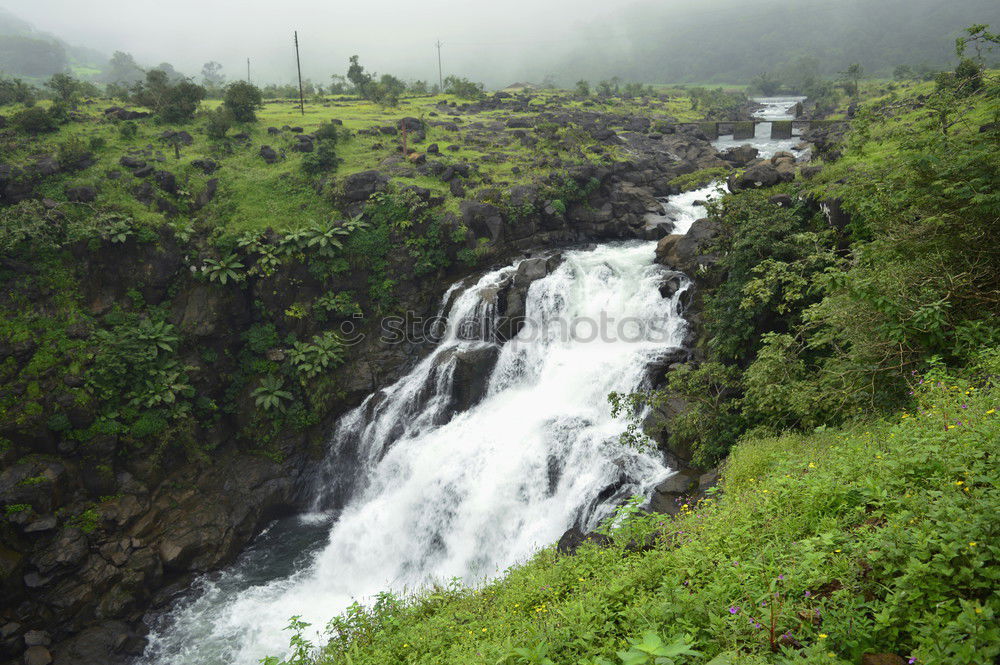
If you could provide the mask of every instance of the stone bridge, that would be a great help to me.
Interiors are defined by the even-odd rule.
[[[753,138],[757,137],[757,129],[759,125],[770,125],[770,131],[769,138],[774,139],[789,139],[811,128],[834,126],[848,122],[843,120],[753,120],[751,121],[711,121],[692,123],[682,123],[681,127],[698,127],[711,141],[724,136],[732,136],[734,140],[740,140]]]

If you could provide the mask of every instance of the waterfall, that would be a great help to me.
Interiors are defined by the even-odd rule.
[[[713,146],[722,151],[743,145],[750,145],[758,149],[760,158],[768,158],[780,151],[790,152],[798,158],[806,152],[795,148],[801,141],[801,137],[794,136],[790,139],[771,139],[771,121],[780,120],[794,120],[795,116],[789,111],[798,103],[804,101],[806,97],[796,96],[789,97],[757,97],[752,100],[762,106],[752,114],[755,120],[764,121],[757,125],[756,129],[755,138],[735,140],[731,135],[722,137],[713,142]]]
[[[489,273],[467,288],[451,290],[442,305],[449,311],[446,332],[435,350],[397,383],[376,394],[341,419],[330,440],[328,458],[319,473],[314,507],[318,512],[344,501],[337,515],[319,513],[296,520],[299,526],[269,539],[287,545],[302,526],[328,531],[327,540],[308,546],[293,545],[273,576],[260,572],[268,553],[255,547],[228,571],[199,583],[200,594],[175,607],[155,624],[143,662],[164,665],[250,665],[265,655],[285,652],[288,636],[282,629],[295,614],[319,628],[355,600],[364,602],[383,590],[405,591],[458,577],[472,585],[491,578],[555,541],[571,526],[591,529],[629,495],[645,493],[671,473],[657,453],[626,448],[618,441],[624,424],[610,417],[607,393],[632,391],[645,385],[649,365],[682,342],[685,325],[679,311],[678,294],[667,300],[658,291],[666,269],[653,265],[654,243],[632,242],[566,252],[559,267],[529,285],[525,299],[526,325],[502,346],[493,331],[498,319],[498,291],[517,272],[517,264]],[[480,368],[482,386],[466,386],[470,373],[459,371],[471,356]],[[456,409],[456,392],[466,397],[465,410]]]

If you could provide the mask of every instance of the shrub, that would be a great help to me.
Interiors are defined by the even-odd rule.
[[[206,125],[206,133],[210,138],[220,140],[226,138],[226,134],[232,127],[234,123],[234,119],[231,113],[225,107],[219,107],[207,115],[208,119]]]
[[[234,121],[247,123],[256,121],[256,110],[263,108],[263,98],[260,89],[250,83],[243,81],[236,81],[226,86],[223,105]]]
[[[12,121],[14,126],[24,133],[35,134],[54,131],[57,127],[57,123],[51,114],[41,107],[35,106],[20,111],[13,116]]]

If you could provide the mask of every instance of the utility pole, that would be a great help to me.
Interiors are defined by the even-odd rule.
[[[441,54],[441,50],[442,44],[439,38],[436,44],[438,53],[439,69],[439,89],[440,93],[444,93],[443,78],[443,74]]]
[[[301,114],[304,115],[304,99],[301,72],[301,68],[299,52],[299,44],[297,35],[297,31],[295,31],[294,36],[298,74],[298,78],[300,95],[300,106]]]
[[[251,83],[250,66],[250,59],[248,56],[247,61],[247,84]]]

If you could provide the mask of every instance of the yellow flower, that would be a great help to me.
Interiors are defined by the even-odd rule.
[[[487,628],[483,627],[485,628],[482,628],[482,632],[487,632]]]
[[[819,639],[825,639],[829,636],[826,634],[825,634],[822,633],[818,635]]]
[[[981,614],[982,612],[982,608],[980,607],[976,607],[974,611],[976,612],[974,613]]]
[[[811,462],[808,464],[808,468],[816,468],[816,464],[812,462]]]
[[[964,483],[965,482],[960,480],[955,482],[956,485],[960,486],[964,484]]]
[[[991,415],[995,413],[996,411],[996,409],[991,409],[987,411],[986,410],[986,415]]]
[[[976,541],[972,541],[970,542],[969,543],[969,547],[975,547],[977,546],[977,542]]]
[[[585,579],[581,577],[580,578],[579,576],[578,581],[585,581]]]
[[[947,428],[948,430],[952,429],[956,426],[948,424]]]
[[[838,553],[842,552],[842,550],[840,549],[836,549],[835,552]]]

